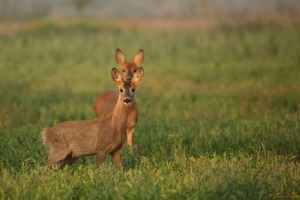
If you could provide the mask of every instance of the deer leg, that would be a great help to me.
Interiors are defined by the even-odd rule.
[[[122,144],[121,147],[117,149],[113,152],[111,153],[112,157],[112,160],[115,167],[121,170],[123,170],[123,168],[121,160]]]
[[[60,152],[53,152],[52,154],[51,152],[45,164],[46,166],[50,168],[54,165],[56,164],[60,166],[60,161],[64,160],[67,156],[67,155],[71,153],[71,152],[62,153]]]
[[[98,152],[97,155],[97,164],[99,168],[102,168],[103,166],[103,162],[104,162],[106,158],[106,154],[103,152]]]
[[[132,127],[127,127],[126,129],[126,133],[127,143],[130,149],[131,150],[132,150],[133,144],[134,130],[135,130],[134,126],[130,126]]]
[[[73,157],[71,152],[66,158],[58,163],[60,166],[61,167],[63,167],[67,164],[71,165],[72,164],[76,162],[78,158],[79,157]]]

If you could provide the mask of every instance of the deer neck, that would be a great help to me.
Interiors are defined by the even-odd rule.
[[[129,114],[130,106],[132,105],[124,105],[124,104],[123,100],[119,97],[116,105],[113,112],[112,119],[112,127],[116,128],[117,132],[118,132],[120,133],[125,132],[125,128],[127,120]]]

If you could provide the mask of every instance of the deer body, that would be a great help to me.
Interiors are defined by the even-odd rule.
[[[133,62],[127,62],[125,58],[125,56],[119,48],[118,50],[117,48],[115,57],[117,62],[121,68],[123,72],[123,79],[129,81],[132,79],[134,73],[135,73],[139,66],[143,61],[144,57],[144,52],[143,50],[139,50],[135,56]],[[94,104],[94,109],[97,117],[100,117],[108,114],[112,112],[117,102],[118,93],[114,91],[107,91],[97,98]],[[133,100],[132,105],[131,103],[128,117],[126,125],[126,133],[127,143],[131,150],[132,149],[133,143],[134,130],[138,120],[138,111],[137,104],[135,100]]]
[[[121,92],[119,93],[115,107],[111,113],[93,120],[71,121],[61,123],[53,127],[48,127],[43,130],[42,135],[44,143],[49,149],[50,153],[46,165],[50,167],[56,164],[62,167],[67,164],[71,164],[75,162],[79,156],[92,155],[97,155],[97,162],[100,167],[108,154],[112,155],[114,166],[122,169],[121,154],[122,147],[126,137],[125,133],[127,120],[130,109],[130,105],[133,98],[133,88],[140,83],[143,77],[143,69],[141,68],[138,73],[136,73],[132,81],[123,81],[121,76],[114,67],[112,74],[113,79],[117,84]]]

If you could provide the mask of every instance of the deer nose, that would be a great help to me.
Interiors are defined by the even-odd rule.
[[[124,103],[126,104],[130,104],[131,103],[131,99],[129,98],[124,98]]]

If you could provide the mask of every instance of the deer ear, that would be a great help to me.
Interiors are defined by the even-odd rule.
[[[116,58],[117,63],[121,66],[126,63],[125,55],[123,53],[120,49],[116,49],[115,60]]]
[[[118,70],[116,68],[112,68],[111,75],[114,82],[118,85],[120,85],[123,81],[122,82],[122,77]]]
[[[144,71],[142,67],[139,67],[136,72],[135,72],[133,76],[132,81],[135,85],[137,85],[142,82],[144,74]]]
[[[134,58],[134,63],[135,63],[137,67],[142,64],[142,63],[144,59],[144,52],[141,48],[141,50],[139,50],[136,54]]]

